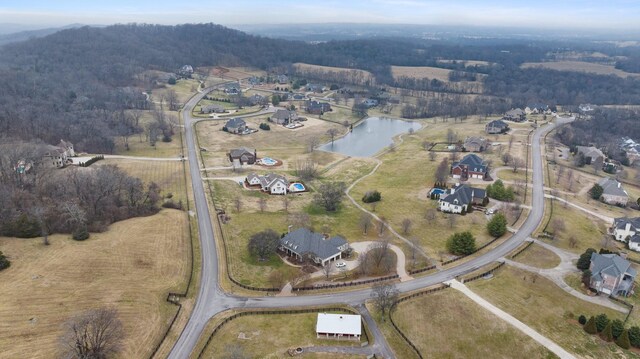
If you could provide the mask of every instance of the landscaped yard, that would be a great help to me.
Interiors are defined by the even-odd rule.
[[[288,358],[287,350],[300,347],[319,346],[360,346],[360,341],[341,341],[316,338],[315,327],[318,313],[306,313],[302,314],[282,314],[254,315],[239,317],[227,323],[214,336],[202,356],[208,358],[221,357],[235,348],[243,352],[245,357],[254,358]],[[362,359],[366,356],[349,355],[321,354],[312,355],[306,352],[302,358],[319,358]],[[211,330],[204,333],[208,336]]]
[[[69,235],[54,235],[50,237],[50,246],[43,246],[41,238],[23,239],[0,237],[0,248],[12,261],[11,267],[0,272],[3,299],[0,303],[0,345],[2,358],[54,358],[59,347],[58,339],[63,331],[63,324],[72,317],[90,309],[114,305],[125,328],[125,338],[121,358],[141,358],[148,357],[163,335],[178,308],[165,301],[169,291],[183,291],[190,270],[188,224],[186,213],[175,210],[164,210],[157,215],[131,219],[113,224],[105,233],[92,233],[90,238],[83,242],[72,241]]]
[[[524,358],[551,358],[556,357],[542,346],[516,329],[473,302],[461,293],[452,289],[445,290],[406,301],[399,304],[393,314],[394,321],[399,327],[419,349],[424,358],[513,358],[515,353]]]
[[[613,343],[608,344],[597,337],[587,334],[578,323],[577,319],[580,314],[588,317],[604,313],[613,318],[624,320],[625,314],[597,305],[582,300],[567,293],[550,281],[540,276],[511,267],[505,267],[495,273],[494,277],[489,280],[478,280],[467,284],[472,290],[496,306],[512,315],[569,351],[581,357],[600,358],[628,358],[637,356],[631,352],[622,350]]]

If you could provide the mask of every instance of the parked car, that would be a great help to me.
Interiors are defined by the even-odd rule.
[[[485,214],[490,215],[495,213],[495,210],[493,209],[487,209],[485,213]]]
[[[344,262],[339,262],[335,264],[336,268],[342,268],[346,267],[346,263]]]

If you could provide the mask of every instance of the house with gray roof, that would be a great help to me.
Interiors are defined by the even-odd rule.
[[[494,120],[486,124],[485,128],[485,132],[488,134],[501,134],[506,132],[509,130],[509,126],[505,121],[501,120]]]
[[[625,217],[615,218],[613,226],[610,229],[610,234],[614,236],[615,239],[619,241],[628,243],[629,249],[640,252],[640,217],[631,218]]]
[[[294,111],[287,110],[283,109],[279,109],[268,119],[272,122],[281,125],[286,125],[293,121],[297,119],[297,113]]]
[[[480,152],[484,151],[487,147],[489,142],[485,139],[481,137],[474,136],[470,136],[465,139],[463,146],[465,151],[474,152]]]
[[[465,213],[469,210],[470,206],[475,205],[485,206],[488,201],[488,198],[485,190],[472,187],[465,184],[457,184],[456,186],[446,191],[445,193],[441,194],[438,202],[439,206],[439,210],[443,212],[460,214]]]
[[[534,114],[551,113],[549,106],[545,104],[539,103],[533,103],[528,105],[527,105],[524,110],[526,114]]]
[[[343,237],[339,236],[329,237],[322,234],[313,232],[306,228],[299,228],[285,235],[280,241],[279,249],[288,255],[296,258],[300,262],[307,258],[319,265],[323,266],[328,263],[342,258],[342,254],[349,249],[349,244]]]
[[[605,177],[597,183],[603,188],[603,192],[601,197],[601,201],[608,204],[622,206],[626,206],[629,198],[628,194],[621,185],[621,183],[614,179],[609,177]]]
[[[230,95],[237,95],[241,93],[241,88],[239,83],[229,83],[224,85],[224,93]]]
[[[260,186],[261,190],[270,194],[277,194],[286,195],[289,186],[289,182],[284,176],[273,173],[270,173],[266,175],[258,175],[255,173],[251,173],[245,179],[249,186]]]
[[[210,104],[212,105],[206,105],[201,107],[201,109],[200,113],[204,114],[217,113],[222,113],[226,112],[225,108],[223,106],[215,104]]]
[[[329,103],[323,102],[319,102],[314,100],[310,100],[305,102],[305,109],[307,113],[316,114],[320,114],[320,115],[326,112],[332,111],[331,105]]]
[[[598,292],[616,296],[620,295],[624,296],[628,296],[633,293],[634,285],[634,281],[638,271],[631,267],[631,263],[620,256],[616,254],[599,254],[594,252],[591,257],[591,261],[589,269],[592,274],[590,281],[590,287]]]
[[[228,121],[227,121],[223,129],[230,133],[238,134],[242,134],[243,133],[247,130],[247,126],[245,121],[243,119],[239,118],[234,118]]]
[[[581,154],[584,156],[585,162],[588,165],[595,162],[600,158],[603,162],[606,158],[605,154],[599,149],[593,146],[576,146],[576,155]]]
[[[276,77],[276,81],[280,84],[286,84],[290,81],[289,80],[288,76],[284,74],[281,74]]]
[[[462,160],[457,162],[453,162],[451,168],[451,174],[453,178],[459,179],[466,180],[470,178],[475,179],[484,179],[488,177],[489,168],[488,164],[477,155],[475,154],[467,154]]]
[[[252,148],[243,147],[238,148],[230,150],[228,154],[229,159],[234,165],[234,167],[240,167],[236,165],[255,164],[257,157],[257,151]]]
[[[526,119],[526,112],[519,108],[515,108],[517,109],[512,109],[506,112],[503,118],[503,119],[515,122],[524,122]]]

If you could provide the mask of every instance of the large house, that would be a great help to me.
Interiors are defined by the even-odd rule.
[[[598,158],[602,159],[603,163],[606,157],[603,152],[599,149],[593,146],[576,146],[576,155],[582,154],[584,156],[585,162],[588,165],[598,160]]]
[[[301,262],[307,257],[316,264],[324,266],[328,263],[342,258],[342,254],[349,249],[349,244],[345,239],[339,236],[335,236],[330,238],[319,233],[313,232],[306,228],[299,228],[285,235],[280,241],[279,249],[290,256],[294,256]]]
[[[467,154],[462,160],[457,162],[453,162],[451,169],[451,174],[453,178],[459,179],[466,180],[470,178],[475,179],[484,179],[488,177],[489,168],[487,163],[478,156],[474,154]]]
[[[640,252],[640,217],[630,218],[624,217],[620,217],[615,219],[610,231],[616,240],[627,243],[629,248],[629,249]]]
[[[603,192],[601,198],[602,202],[613,205],[626,206],[629,198],[628,193],[623,189],[619,181],[609,177],[605,177],[597,183],[603,188]]]
[[[474,152],[481,152],[485,150],[487,148],[488,144],[487,140],[481,137],[471,136],[465,139],[463,146],[465,151]]]
[[[46,165],[50,165],[53,167],[62,168],[69,164],[73,161],[69,158],[76,156],[73,144],[67,141],[61,140],[57,146],[49,145],[47,146],[42,154],[42,163]]]
[[[488,199],[485,190],[472,187],[465,184],[459,184],[454,187],[441,194],[438,202],[440,211],[450,213],[465,213],[469,210],[469,206],[475,205],[479,205],[483,206],[486,205]]]
[[[277,194],[286,195],[289,186],[289,182],[287,180],[284,176],[272,173],[265,175],[258,175],[254,173],[250,173],[246,178],[246,182],[251,186],[260,186],[262,191],[266,192],[270,194]]]
[[[318,313],[316,329],[317,338],[324,339],[360,340],[362,330],[361,315],[334,314],[324,313]]]
[[[281,125],[286,125],[293,121],[297,119],[297,113],[294,111],[287,110],[283,109],[279,109],[269,118],[271,122]]]
[[[526,106],[524,110],[526,114],[536,114],[551,113],[549,106],[545,104],[535,103]]]
[[[227,121],[223,129],[230,133],[238,134],[242,134],[243,133],[247,130],[247,126],[245,121],[243,119],[239,118],[234,118],[228,121]]]
[[[226,112],[225,108],[223,106],[215,104],[211,104],[211,105],[202,106],[200,112],[203,114],[218,113],[222,113]]]
[[[368,108],[374,107],[378,105],[379,103],[377,99],[366,98],[362,103],[362,105]]]
[[[289,80],[288,76],[284,74],[281,74],[276,77],[276,82],[279,84],[286,84],[290,81]]]
[[[524,122],[526,119],[526,112],[519,108],[515,108],[517,109],[512,109],[506,112],[503,118],[503,119],[515,122]]]
[[[249,103],[253,106],[258,105],[265,105],[268,103],[268,99],[264,96],[258,94],[254,94],[248,98]]]
[[[230,95],[237,95],[241,93],[241,88],[239,84],[237,83],[230,83],[225,85],[224,86],[224,93]]]
[[[254,164],[257,158],[257,154],[256,150],[251,148],[241,147],[242,148],[232,149],[228,154],[229,159],[234,165],[234,167],[238,167],[236,165]]]
[[[608,295],[618,295],[627,296],[633,293],[634,281],[637,274],[636,270],[632,268],[629,262],[616,254],[599,254],[594,252],[591,257],[591,261],[589,269],[592,274],[590,281],[590,287],[600,293],[604,293]]]
[[[501,134],[505,133],[509,130],[509,126],[505,121],[501,120],[494,120],[486,124],[485,128],[485,132],[488,134]]]
[[[320,115],[326,112],[328,112],[332,110],[331,106],[329,103],[323,102],[319,102],[314,100],[310,100],[305,102],[305,109],[307,113],[315,114],[319,114]]]

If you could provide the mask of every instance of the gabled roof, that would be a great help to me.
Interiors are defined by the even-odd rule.
[[[357,336],[360,336],[362,327],[360,315],[334,314],[318,313],[316,328],[317,333],[346,334]]]
[[[280,245],[302,255],[311,253],[320,258],[324,259],[332,257],[341,252],[339,247],[347,243],[345,239],[339,236],[337,236],[327,239],[321,234],[313,232],[306,228],[300,228],[289,233],[280,239]]]
[[[615,254],[600,254],[593,252],[591,258],[591,271],[594,276],[605,274],[616,277],[620,277],[626,273],[634,277],[635,277],[637,273],[636,270],[632,268],[630,262]]]
[[[533,104],[529,104],[526,106],[530,109],[546,110],[550,107],[548,105],[539,103],[531,103]]]
[[[615,196],[621,196],[628,197],[628,193],[623,189],[619,181],[609,177],[606,177],[602,179],[597,183],[603,188],[603,194]]]
[[[512,109],[506,112],[505,115],[508,116],[523,116],[527,114],[522,109],[518,108],[514,109]]]
[[[481,137],[471,136],[465,139],[464,144],[465,146],[471,144],[475,144],[479,146],[483,146],[486,145],[487,140]]]
[[[274,118],[280,120],[286,120],[290,119],[292,115],[292,111],[282,109],[278,109],[273,115],[272,118]]]
[[[603,152],[599,149],[593,146],[576,146],[576,149],[578,153],[582,153],[585,157],[589,157],[594,158],[601,157],[605,158],[606,157]]]
[[[487,126],[488,127],[492,127],[507,128],[509,125],[505,122],[503,120],[499,119],[500,120],[494,120],[488,123]]]
[[[636,231],[640,231],[640,217],[629,218],[627,217],[620,217],[614,219],[614,227],[618,229],[623,229],[626,227],[627,223],[631,224],[631,229]]]
[[[469,171],[476,172],[487,172],[487,164],[480,157],[475,154],[467,154],[461,161],[453,163],[452,168],[459,167],[467,167]]]
[[[486,191],[482,189],[471,187],[465,184],[458,184],[457,186],[449,190],[449,193],[441,195],[440,200],[441,201],[451,204],[460,205],[467,205],[471,203],[474,198],[486,198]]]
[[[233,158],[238,158],[244,155],[248,154],[252,156],[255,154],[255,149],[251,148],[243,147],[241,147],[236,149],[232,149],[229,154]]]
[[[230,128],[237,128],[242,126],[246,126],[246,122],[241,118],[234,118],[230,120],[225,124],[225,127]]]

